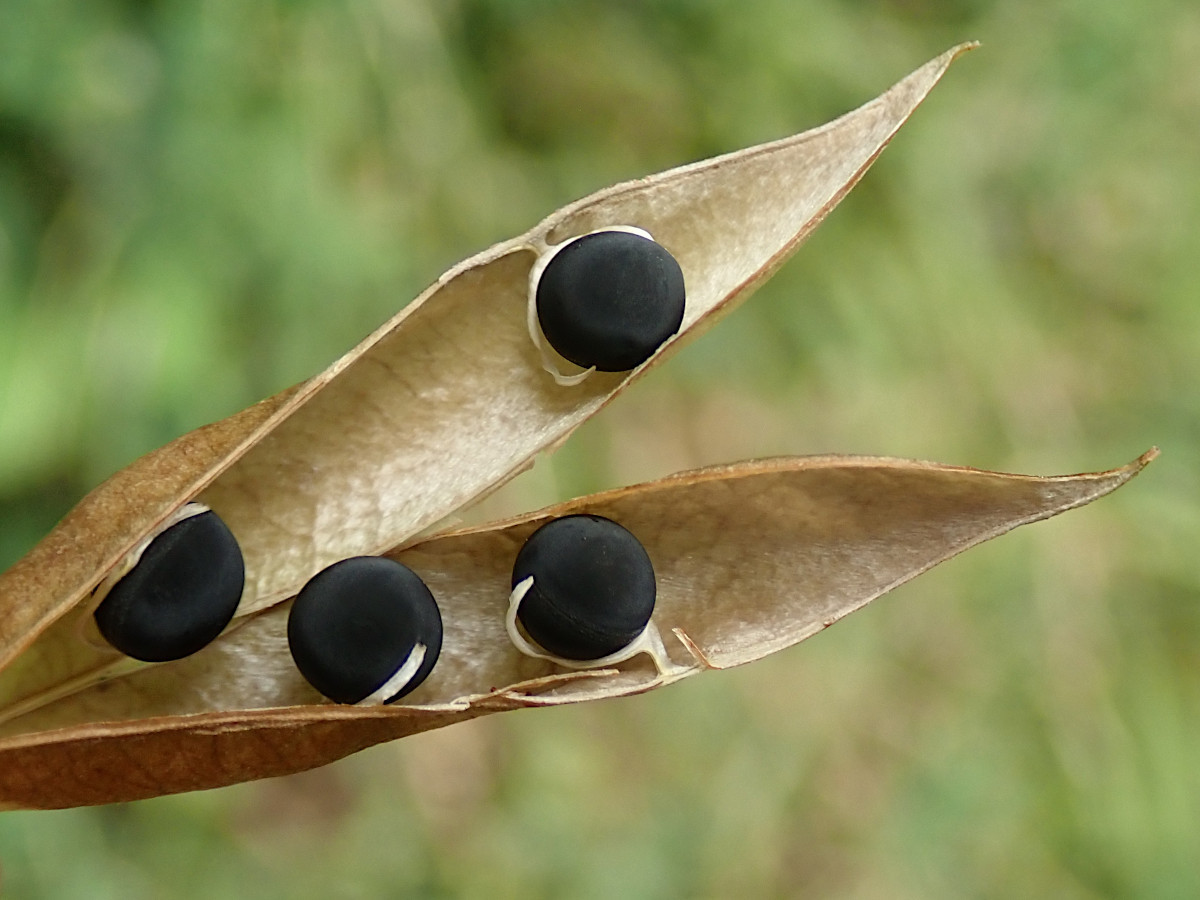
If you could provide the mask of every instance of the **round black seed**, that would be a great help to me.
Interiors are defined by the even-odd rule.
[[[416,688],[431,673],[440,652],[443,632],[440,613],[433,596],[419,576],[400,563],[382,557],[355,557],[335,563],[314,576],[297,595],[288,619],[288,642],[297,668],[318,691],[335,702],[353,704],[367,698],[385,684],[405,662],[418,642],[426,646],[425,658],[413,678],[385,702],[390,704]]]
[[[606,231],[585,235],[566,246],[551,259],[538,281],[536,296],[538,319],[547,341],[564,358],[582,367],[614,372],[630,370],[645,361],[665,341],[679,330],[684,315],[685,293],[683,273],[675,259],[661,245],[645,237],[622,231]]]
[[[609,519],[591,515],[577,515],[556,519],[542,526],[529,537],[516,558],[512,578],[513,587],[531,575],[534,583],[519,603],[518,618],[529,636],[551,654],[570,659],[596,659],[621,650],[644,630],[655,607],[656,587],[653,566],[642,544],[627,530]]]
[[[134,658],[152,663],[180,659],[200,650],[218,636],[234,615],[244,587],[244,562],[237,541],[223,521],[210,510],[178,522],[153,539],[133,569],[112,588],[93,613],[101,634],[113,647]]]

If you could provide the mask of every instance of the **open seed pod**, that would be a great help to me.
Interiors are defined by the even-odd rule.
[[[781,264],[859,178],[963,47],[926,64],[873,102],[810,132],[608,189],[559,210],[530,231],[457,265],[361,344],[314,378],[141,458],[94,490],[31,552],[0,578],[0,802],[15,806],[56,807],[134,799],[294,772],[325,763],[372,744],[495,711],[625,694],[654,687],[710,667],[734,666],[796,642],[897,584],[982,539],[1087,502],[1125,482],[1150,456],[1112,473],[1039,480],[897,461],[829,458],[752,463],[690,473],[495,526],[415,541],[418,534],[501,485],[559,443],[635,378],[729,310]],[[659,571],[661,589],[654,617],[674,666],[665,673],[638,656],[614,668],[572,673],[515,651],[504,632],[508,582],[516,549],[543,518],[572,512],[607,516],[635,527]],[[682,326],[644,361],[629,372],[595,372],[578,384],[562,385],[548,373],[528,326],[530,274],[549,248],[580,234],[617,226],[644,229],[678,261],[688,285]],[[367,708],[331,706],[297,673],[287,648],[286,625],[291,598],[319,571],[348,557],[388,554],[418,573],[437,598],[446,628],[437,667],[401,704]],[[213,643],[185,659],[155,665],[128,659],[97,637],[94,591],[134,567],[139,553],[193,500],[216,512],[237,540],[245,565],[245,588],[232,623]],[[756,602],[750,610],[728,604],[729,589]]]

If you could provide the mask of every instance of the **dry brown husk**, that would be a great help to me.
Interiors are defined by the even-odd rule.
[[[319,376],[221,422],[198,430],[140,459],[93,491],[32,551],[0,579],[0,802],[15,806],[56,807],[128,800],[301,771],[382,741],[503,709],[585,700],[642,691],[711,666],[736,665],[797,642],[936,562],[1010,528],[1087,502],[1128,480],[1149,457],[1113,472],[1057,479],[1026,478],[892,460],[825,458],[756,462],[698,472],[567,504],[621,520],[645,541],[658,568],[661,594],[656,619],[677,669],[664,678],[641,656],[610,671],[574,673],[519,655],[503,633],[508,571],[520,540],[551,511],[477,530],[446,533],[407,547],[422,531],[494,489],[558,444],[630,382],[733,307],[785,259],[858,179],[965,45],[929,63],[859,110],[804,134],[610,188],[556,212],[529,232],[457,265],[409,306]],[[544,247],[609,224],[644,227],[680,261],[688,284],[688,304],[682,331],[633,373],[597,373],[578,386],[560,387],[543,369],[525,324],[529,270]],[[365,709],[332,707],[308,688],[293,669],[283,633],[290,598],[316,571],[347,556],[390,552],[426,578],[442,606],[447,632],[435,674],[400,707]],[[132,664],[93,642],[88,595],[180,506],[195,498],[213,508],[233,529],[246,555],[247,585],[235,624],[213,645],[187,660],[151,667]]]
[[[373,744],[496,711],[612,697],[644,691],[703,671],[747,663],[815,634],[881,594],[960,551],[1018,526],[1087,503],[1124,483],[1152,458],[1153,451],[1126,467],[1103,473],[1050,478],[1010,475],[903,460],[834,456],[756,461],[684,473],[661,481],[584,498],[503,523],[438,535],[389,554],[420,573],[440,603],[446,627],[442,655],[429,680],[405,699],[406,706],[365,709],[325,705],[296,671],[286,647],[287,602],[252,618],[195,656],[94,686],[8,723],[0,747],[0,796],[13,805],[46,806],[94,804],[211,787],[313,768]],[[663,677],[644,656],[602,671],[575,673],[520,654],[508,641],[503,624],[513,560],[523,540],[546,519],[577,512],[605,515],[627,526],[643,541],[655,566],[660,591],[654,617],[676,669]]]

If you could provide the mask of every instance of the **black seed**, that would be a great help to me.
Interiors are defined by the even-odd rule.
[[[624,648],[646,627],[655,606],[656,590],[653,566],[642,544],[627,530],[609,519],[591,515],[577,515],[556,519],[542,526],[529,537],[516,558],[512,578],[513,587],[531,575],[535,582],[518,605],[518,618],[529,636],[551,654],[570,659],[596,659]]]
[[[391,703],[413,690],[431,673],[440,652],[443,632],[440,613],[433,596],[419,576],[400,563],[382,557],[355,557],[335,563],[314,576],[297,595],[288,620],[288,638],[292,656],[300,672],[320,693],[338,703],[357,703],[374,693],[403,665],[418,642],[426,646],[424,661],[410,682],[384,702]]]
[[[134,568],[115,585],[95,610],[94,617],[102,635],[113,647],[132,657],[152,663],[182,658],[200,650],[218,636],[234,615],[244,587],[244,562],[237,541],[223,521],[210,510],[178,522],[153,539]]]
[[[592,233],[572,242],[554,256],[541,274],[536,291],[536,306],[542,331],[550,345],[564,358],[584,368],[595,366],[599,371],[627,371],[642,363],[681,326],[685,305],[684,276],[677,262],[662,246],[649,239],[620,230]]]

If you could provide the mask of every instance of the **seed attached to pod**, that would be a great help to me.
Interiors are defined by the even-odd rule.
[[[161,662],[183,658],[201,649],[217,637],[234,616],[244,587],[244,562],[238,543],[226,524],[213,512],[209,510],[182,519],[151,540],[132,569],[109,590],[94,612],[94,619],[103,637],[115,648],[130,657],[149,662]]]
[[[614,521],[595,515],[572,515],[549,522],[532,533],[518,554],[511,579],[514,589],[531,577],[532,582],[520,598],[516,615],[528,635],[550,654],[570,660],[593,660],[611,656],[631,644],[646,629],[654,609],[656,589],[653,567],[647,552],[634,535]]]
[[[442,644],[442,621],[436,601],[421,578],[403,564],[381,557],[355,557],[335,563],[314,576],[300,591],[289,614],[287,632],[291,653],[299,671],[321,694],[338,703],[392,703],[423,683],[436,663]]]
[[[546,340],[562,357],[579,366],[610,372],[627,371],[642,363],[681,326],[685,307],[685,287],[682,269],[667,250],[647,236],[619,229],[587,234],[558,249],[542,271],[536,287],[537,317]]]

